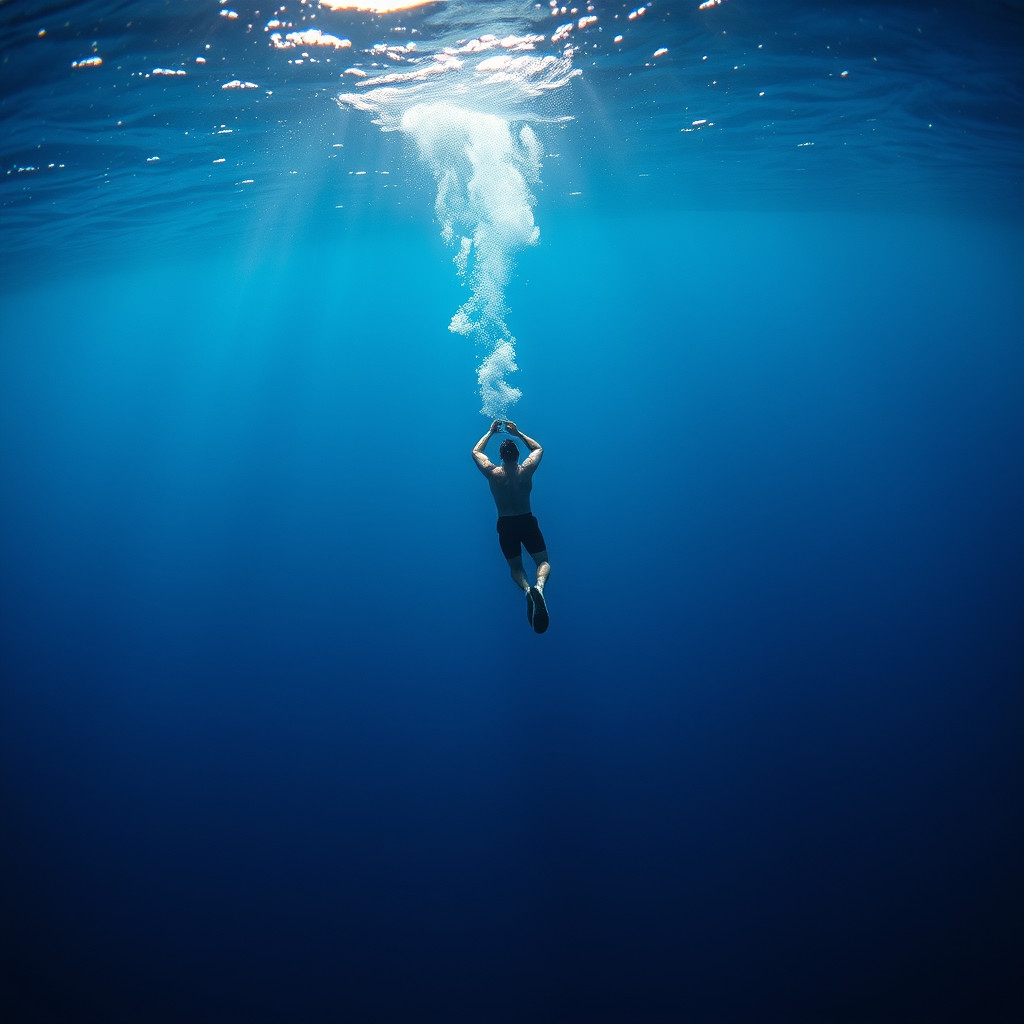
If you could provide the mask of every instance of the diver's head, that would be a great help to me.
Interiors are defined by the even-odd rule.
[[[506,438],[501,444],[499,450],[499,456],[504,463],[517,463],[519,458],[520,453],[517,445],[510,439]]]

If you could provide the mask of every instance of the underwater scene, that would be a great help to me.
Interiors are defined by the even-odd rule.
[[[15,1024],[1011,1024],[1024,1018],[1024,2],[771,0],[284,2],[0,2],[0,1015]]]

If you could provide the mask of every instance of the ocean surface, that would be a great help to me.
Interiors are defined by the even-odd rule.
[[[1020,2],[683,2],[550,4],[441,0],[384,13],[385,3],[50,2],[0,2],[0,1015],[11,1024],[1013,1024],[1024,1018],[1024,12]],[[494,506],[469,451],[494,417],[511,419],[545,447],[532,499],[550,553],[549,631],[535,635],[497,544]]]

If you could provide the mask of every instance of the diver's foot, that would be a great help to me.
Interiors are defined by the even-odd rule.
[[[549,624],[549,617],[543,592],[534,585],[527,593],[527,609],[528,619],[535,632],[539,634],[545,632]]]

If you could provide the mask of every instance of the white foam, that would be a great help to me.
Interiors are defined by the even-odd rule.
[[[273,32],[270,36],[271,43],[275,49],[284,49],[319,46],[338,49],[349,48],[353,45],[350,40],[326,33],[318,29],[309,29],[300,32],[296,31],[288,32],[284,36],[279,32]]]
[[[449,330],[472,338],[484,351],[477,372],[484,416],[503,420],[522,393],[506,379],[517,370],[515,340],[508,327],[505,294],[518,250],[538,243],[540,232],[533,215],[535,200],[532,190],[540,178],[542,147],[530,123],[558,119],[541,113],[533,101],[565,85],[575,74],[567,57],[492,54],[470,65],[450,51],[417,58],[412,69],[357,82],[365,91],[339,95],[339,105],[375,113],[377,123],[385,130],[398,130],[412,138],[436,182],[435,210],[445,242],[455,248],[454,266],[470,288],[470,295],[450,320]],[[518,49],[510,38],[502,50]]]
[[[472,294],[451,319],[450,331],[471,337],[488,351],[478,371],[484,415],[500,419],[521,394],[506,383],[505,376],[516,371],[514,340],[506,324],[505,290],[516,251],[539,241],[539,230],[534,221],[531,185],[538,180],[540,146],[531,128],[524,124],[517,135],[502,118],[445,103],[415,104],[404,113],[400,128],[411,136],[438,183],[435,209],[445,241],[458,247],[455,267],[468,283]]]

